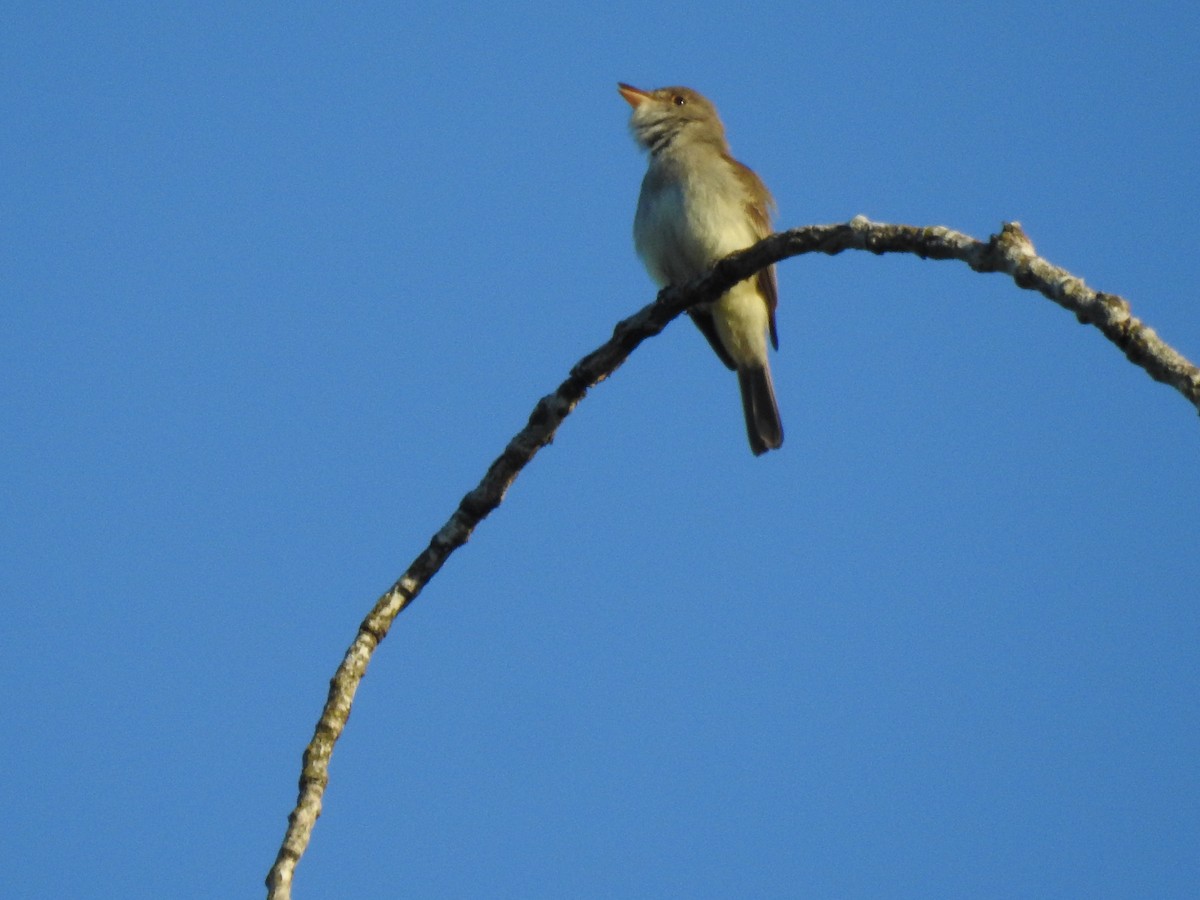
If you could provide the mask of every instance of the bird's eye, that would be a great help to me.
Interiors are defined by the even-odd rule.
[[[675,106],[680,107],[686,105],[686,98],[681,95],[677,94],[673,96],[672,101]]]

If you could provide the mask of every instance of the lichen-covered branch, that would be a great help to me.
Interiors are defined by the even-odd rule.
[[[591,388],[612,374],[641,342],[659,333],[669,322],[693,304],[713,300],[730,287],[768,265],[814,251],[832,255],[853,249],[877,253],[907,253],[930,259],[957,259],[979,272],[1007,273],[1020,287],[1038,291],[1075,314],[1081,322],[1094,324],[1134,362],[1155,379],[1175,387],[1200,411],[1200,371],[1131,314],[1129,303],[1120,297],[1092,290],[1080,279],[1038,257],[1021,227],[1013,222],[985,243],[943,227],[919,227],[873,223],[861,216],[845,224],[804,227],[778,233],[718,263],[711,272],[685,286],[665,288],[654,302],[617,325],[611,339],[578,362],[557,389],[537,402],[525,427],[513,437],[476,487],[464,496],[455,512],[395,584],[378,600],[363,622],[330,683],[329,694],[312,739],[304,752],[299,794],[279,854],[266,879],[271,900],[290,899],[294,869],[307,846],[321,809],[333,747],[346,726],[354,697],[372,655],[398,615],[411,602],[457,548],[466,542],[478,524],[501,503],[509,486],[540,449],[551,442],[558,427]]]
[[[1009,275],[1020,288],[1037,291],[1075,314],[1079,321],[1096,327],[1125,353],[1128,359],[1145,370],[1154,379],[1174,387],[1200,412],[1200,370],[1183,356],[1160,339],[1154,331],[1132,315],[1129,303],[1119,296],[1097,291],[1087,286],[1083,280],[1037,256],[1031,242],[1017,223],[1006,223],[1000,232],[985,242],[943,227],[920,227],[874,223],[861,216],[844,225],[804,227],[772,235],[753,247],[722,262],[718,267],[729,265],[732,275],[756,271],[764,265],[804,253],[820,252],[832,255],[852,248],[877,253],[910,253],[924,258],[961,260],[977,272],[997,272]]]

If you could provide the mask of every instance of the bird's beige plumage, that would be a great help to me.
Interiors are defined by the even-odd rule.
[[[684,283],[710,269],[716,261],[769,235],[774,202],[765,185],[751,169],[731,157],[721,120],[713,104],[694,90],[678,86],[646,91],[621,83],[618,90],[633,109],[630,124],[635,140],[649,152],[649,164],[641,188],[634,225],[635,246],[652,278],[661,286]],[[769,367],[767,341],[778,348],[775,318],[778,296],[774,266],[737,285],[713,303],[693,308],[688,312],[724,364],[737,372],[750,447],[758,455],[782,445],[783,433]]]

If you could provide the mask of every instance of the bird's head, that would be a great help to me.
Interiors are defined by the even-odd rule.
[[[723,150],[726,148],[724,129],[715,107],[707,98],[692,89],[676,86],[646,91],[624,83],[618,83],[619,92],[632,108],[630,126],[636,141],[654,155],[667,148],[684,143],[713,143]]]

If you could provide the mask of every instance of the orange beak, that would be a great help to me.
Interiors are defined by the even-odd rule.
[[[648,100],[650,96],[649,92],[634,87],[625,83],[618,82],[618,88],[619,92],[622,96],[633,108],[637,108],[640,104]]]

